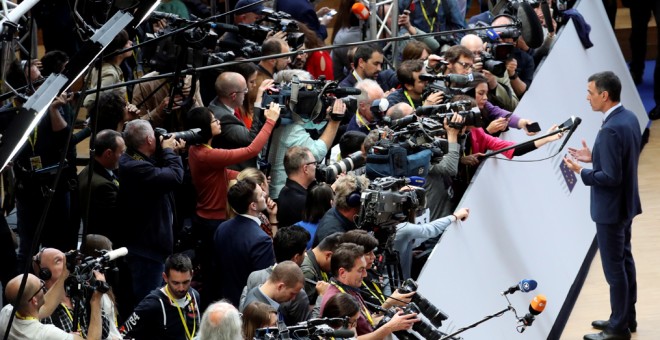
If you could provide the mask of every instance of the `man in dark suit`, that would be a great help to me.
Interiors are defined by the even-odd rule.
[[[101,234],[115,241],[113,231],[117,227],[119,214],[118,205],[119,182],[116,172],[119,166],[119,159],[126,149],[125,143],[120,133],[113,130],[107,129],[99,132],[96,136],[94,147],[94,160],[90,177],[89,165],[85,167],[78,176],[79,180],[79,189],[81,208],[84,215],[83,220],[87,234]]]
[[[205,302],[215,301],[221,297],[227,299],[235,306],[239,306],[241,292],[251,272],[272,266],[275,262],[272,240],[260,227],[259,213],[266,209],[265,194],[261,187],[254,182],[248,179],[239,181],[228,190],[228,201],[231,206],[239,215],[220,224],[215,233],[213,243],[212,288],[204,294],[211,298]]]
[[[621,83],[615,74],[609,71],[592,75],[588,80],[588,98],[593,110],[604,113],[603,125],[596,138],[592,153],[583,139],[581,149],[568,148],[573,159],[564,158],[565,164],[572,170],[580,175],[584,184],[591,187],[591,217],[596,223],[598,244],[605,276],[610,288],[611,315],[608,320],[598,320],[591,323],[594,328],[603,330],[599,333],[585,335],[584,340],[607,340],[630,339],[637,326],[635,307],[637,292],[635,265],[631,250],[631,229],[632,219],[641,212],[637,173],[641,142],[640,126],[635,114],[624,108],[620,103]],[[576,161],[588,163],[593,162],[593,169],[582,168]]]

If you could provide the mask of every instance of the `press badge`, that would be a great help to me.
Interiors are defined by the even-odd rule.
[[[34,156],[36,157],[31,157],[30,160],[31,167],[33,171],[39,170],[43,168],[43,165],[40,156]]]

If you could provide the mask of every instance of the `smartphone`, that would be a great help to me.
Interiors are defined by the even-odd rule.
[[[331,16],[331,17],[336,15],[337,13],[338,12],[334,9],[332,9],[325,15],[330,16]]]
[[[526,127],[528,132],[537,132],[541,131],[541,129],[538,123],[539,122],[533,122],[535,123],[527,124]]]

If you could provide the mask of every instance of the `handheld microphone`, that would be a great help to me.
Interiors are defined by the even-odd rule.
[[[521,291],[525,293],[535,290],[537,286],[538,285],[536,281],[534,280],[523,279],[517,284],[502,292],[501,295],[513,294],[517,291]]]
[[[550,9],[549,4],[547,0],[542,0],[540,4],[544,19],[545,23],[545,25],[549,33],[553,33],[554,31],[554,26],[552,22],[552,15]]]
[[[543,312],[546,306],[547,302],[545,295],[541,294],[535,296],[531,302],[529,306],[529,312],[523,317],[518,320],[518,321],[523,323],[520,327],[521,334],[527,328],[525,327],[531,326],[535,319],[535,316]]]
[[[360,0],[352,5],[351,11],[361,20],[368,20],[370,14],[369,10]]]
[[[561,151],[567,143],[570,138],[577,127],[581,122],[581,118],[579,117],[570,117],[573,122],[567,135],[563,141],[559,149],[559,151]]]
[[[406,183],[409,184],[420,187],[424,185],[425,183],[425,178],[418,176],[411,176],[407,178]]]

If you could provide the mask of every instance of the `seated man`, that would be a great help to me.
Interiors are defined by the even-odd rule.
[[[245,301],[245,307],[254,301],[258,301],[269,304],[278,311],[278,321],[290,325],[306,320],[307,315],[292,318],[283,308],[283,303],[292,302],[302,291],[304,279],[302,271],[298,265],[292,261],[286,261],[276,264],[266,282],[259,286],[253,288],[247,293]],[[308,312],[308,304],[303,304],[299,306]]]
[[[69,340],[86,339],[78,334],[69,333],[52,325],[43,324],[38,320],[49,316],[64,296],[64,281],[70,275],[65,265],[62,274],[56,284],[46,294],[45,283],[32,274],[28,274],[23,294],[19,297],[19,290],[23,278],[22,274],[10,280],[5,290],[5,294],[10,303],[0,310],[0,334],[5,334],[12,312],[15,316],[9,334],[9,339],[16,340],[54,339]],[[90,298],[90,318],[87,339],[101,339],[101,299],[102,293],[95,291]],[[97,276],[98,280],[103,280],[102,276]]]
[[[369,187],[369,180],[363,176],[357,177],[351,173],[346,175],[339,177],[333,185],[335,192],[335,206],[326,212],[322,219],[319,222],[315,236],[313,246],[317,246],[325,237],[336,232],[346,232],[357,228],[356,223],[356,217],[359,215],[361,206],[361,191]]]
[[[321,312],[323,315],[323,309],[328,300],[338,293],[347,293],[353,296],[360,304],[360,314],[358,317],[356,331],[359,339],[382,339],[396,331],[411,329],[414,323],[419,321],[416,313],[402,315],[401,310],[395,315],[384,325],[375,330],[373,329],[378,323],[373,320],[377,317],[370,313],[359,293],[359,289],[362,285],[362,281],[366,274],[366,262],[364,254],[364,248],[352,243],[344,243],[337,248],[332,257],[331,261],[331,265],[333,277],[331,283],[331,285],[323,296],[323,300],[321,308]],[[383,306],[391,306],[393,300],[388,299]]]
[[[165,271],[162,275],[163,279],[167,284],[163,287],[155,290],[145,297],[135,309],[133,314],[129,317],[121,330],[124,336],[128,336],[138,340],[143,339],[163,339],[188,340],[193,338],[196,329],[201,320],[199,305],[200,298],[198,292],[190,286],[193,275],[192,262],[185,254],[174,254],[167,258],[165,265]]]
[[[203,315],[199,331],[199,340],[229,340],[242,339],[242,324],[241,315],[235,307],[226,301],[220,301],[212,304],[206,309]]]
[[[331,268],[330,267],[330,263],[333,251],[340,245],[342,233],[338,232],[326,237],[315,247],[307,251],[306,255],[301,266],[305,280],[305,291],[310,301],[315,301],[319,295],[317,291],[318,282],[329,282]]]

